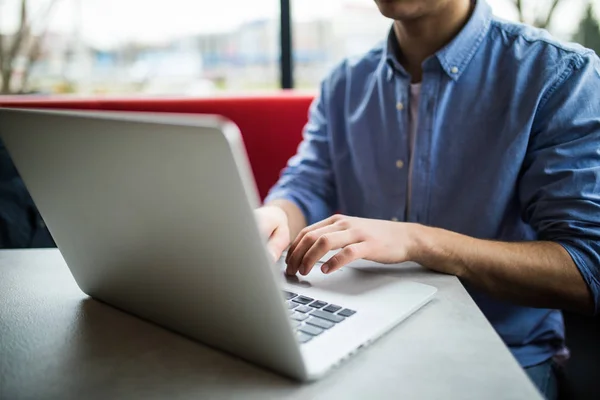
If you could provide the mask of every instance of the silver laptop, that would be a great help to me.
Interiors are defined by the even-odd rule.
[[[283,262],[274,263],[267,252],[265,239],[259,232],[253,211],[260,204],[240,133],[235,125],[219,117],[164,114],[27,110],[0,110],[0,134],[79,287],[89,296],[213,347],[298,380],[314,380],[389,330],[429,301],[436,291],[434,287],[348,267],[325,277],[317,267],[306,277],[285,277]]]

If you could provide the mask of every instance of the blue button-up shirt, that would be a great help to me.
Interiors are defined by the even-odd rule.
[[[410,77],[395,56],[393,40],[388,39],[360,58],[344,60],[322,83],[320,94],[312,104],[302,143],[266,199],[285,198],[297,204],[311,224],[337,211],[352,216],[414,222],[442,228],[478,238],[511,241],[549,240],[559,243],[568,251],[593,294],[597,311],[600,304],[600,61],[594,53],[579,46],[559,43],[543,31],[494,19],[487,3],[479,0],[468,23],[450,43],[423,63],[423,74],[416,135],[412,150],[410,144]],[[523,366],[531,366],[549,358],[563,347],[564,329],[561,311],[530,308],[495,299],[473,288],[468,288],[475,301]],[[413,168],[406,168],[411,157]]]

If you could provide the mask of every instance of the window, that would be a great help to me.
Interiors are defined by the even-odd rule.
[[[253,0],[251,7],[246,0],[212,1],[174,0],[163,1],[129,0],[29,0],[26,19],[33,22],[33,33],[19,32],[21,0],[5,0],[0,3],[0,30],[3,35],[3,53],[18,37],[24,37],[12,66],[10,87],[5,87],[5,92],[108,94],[187,95],[195,96],[212,95],[224,91],[243,91],[275,89],[279,86],[279,0]],[[36,52],[34,47],[38,39],[40,51]]]
[[[293,18],[293,36],[295,87],[300,88],[315,88],[323,78],[332,68],[346,57],[365,53],[379,41],[384,40],[392,24],[391,20],[383,17],[372,0],[329,0],[325,2],[320,0],[294,0],[292,12]]]
[[[381,16],[373,0],[230,0],[226,2],[183,0],[0,0],[0,28],[1,50],[0,93],[5,94],[22,93],[51,94],[73,93],[87,95],[147,95],[210,96],[222,93],[274,91],[281,87],[281,77],[293,73],[294,88],[314,91],[328,72],[345,57],[362,54],[385,38],[393,22]],[[521,0],[522,8],[519,13],[516,0],[487,0],[498,16],[515,21],[520,20],[548,29],[560,39],[579,42],[600,52],[600,30],[597,17],[600,10],[600,0]],[[281,43],[280,34],[281,5],[289,1],[291,5],[293,71],[289,70],[288,46]],[[30,29],[20,29],[24,14]],[[23,15],[21,9],[23,4],[29,5]],[[15,53],[10,50],[16,42]]]

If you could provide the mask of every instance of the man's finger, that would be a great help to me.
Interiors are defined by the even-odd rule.
[[[295,247],[288,250],[287,272],[289,275],[293,275],[297,273],[300,267],[300,263],[308,250],[320,236],[341,229],[335,225],[327,225],[305,234],[298,244]]]
[[[336,215],[330,217],[319,222],[309,226],[303,229],[298,235],[292,243],[288,252],[286,259],[286,263],[288,263],[294,250],[304,237],[307,234],[322,228],[333,224],[339,220],[340,216]]]
[[[356,243],[358,237],[354,231],[350,230],[344,230],[325,234],[319,237],[313,245],[308,250],[301,261],[299,270],[302,275],[308,275],[316,263],[318,261],[330,251],[333,250],[343,248]]]
[[[321,269],[323,273],[327,274],[336,271],[349,263],[359,259],[364,258],[368,254],[369,244],[368,242],[358,242],[345,247],[338,253],[322,265]]]

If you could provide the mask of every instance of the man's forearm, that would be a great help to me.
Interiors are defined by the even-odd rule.
[[[298,206],[292,202],[288,200],[282,199],[276,199],[264,205],[267,206],[274,206],[278,207],[284,211],[287,217],[290,234],[290,242],[294,240],[301,230],[307,226],[307,223],[303,213]]]
[[[442,272],[456,275],[467,283],[498,297],[534,307],[569,309],[579,312],[593,313],[593,299],[586,284],[568,252],[558,243],[537,241],[533,242],[511,243],[476,239],[445,230],[420,226],[417,234],[418,242],[413,260],[429,268]]]

